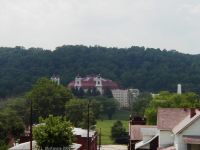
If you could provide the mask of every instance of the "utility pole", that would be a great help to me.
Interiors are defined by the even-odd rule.
[[[90,150],[90,141],[89,137],[90,139],[89,134],[89,129],[90,131],[89,126],[90,126],[89,121],[90,123],[89,116],[90,118],[89,111],[89,106],[90,108],[89,104],[90,106],[90,101],[88,101],[88,120],[87,133],[87,143],[88,141],[87,146],[88,150]]]
[[[100,150],[101,144],[101,129],[100,127],[99,134],[99,150]]]
[[[30,100],[30,150],[32,150],[32,100]]]

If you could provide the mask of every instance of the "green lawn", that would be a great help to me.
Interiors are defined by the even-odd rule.
[[[97,126],[96,128],[98,132],[101,127],[101,144],[105,145],[108,144],[113,144],[115,143],[111,140],[110,135],[111,137],[111,128],[113,125],[113,123],[117,120],[102,120],[104,121],[98,120],[97,122]],[[128,132],[128,121],[123,120],[122,122],[124,127],[125,127]]]

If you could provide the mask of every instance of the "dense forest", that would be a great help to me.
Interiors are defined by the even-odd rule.
[[[156,92],[164,90],[175,91],[177,83],[182,83],[184,91],[191,91],[200,93],[200,55],[192,55],[180,53],[174,50],[170,51],[150,48],[138,47],[134,46],[129,48],[109,48],[97,46],[91,47],[81,46],[83,45],[72,46],[68,45],[68,46],[57,47],[54,51],[46,50],[39,48],[31,48],[27,49],[18,46],[14,48],[0,47],[0,98],[20,95],[29,90],[39,77],[49,77],[55,74],[60,76],[62,84],[66,85],[71,80],[78,74],[82,76],[90,74],[101,74],[103,77],[111,79],[119,84],[124,88],[139,88],[141,91]]]

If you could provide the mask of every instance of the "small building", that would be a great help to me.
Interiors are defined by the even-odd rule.
[[[88,133],[86,129],[78,128],[74,128],[73,131],[75,138],[76,143],[81,144],[81,146],[80,150],[84,150],[87,149],[88,143],[88,138],[87,133]],[[90,130],[89,133],[89,142],[90,150],[97,150],[97,140],[98,136],[96,131]]]
[[[200,109],[190,108],[158,108],[157,117],[157,127],[154,126],[138,125],[137,124],[142,124],[137,120],[131,120],[130,123],[131,125],[129,131],[130,139],[129,150],[135,150],[133,149],[142,150],[196,150],[200,150]],[[135,125],[134,122],[136,123]]]

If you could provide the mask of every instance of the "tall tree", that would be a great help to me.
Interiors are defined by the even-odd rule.
[[[33,87],[31,91],[27,93],[27,99],[32,101],[33,107],[33,115],[36,120],[41,116],[42,117],[47,117],[50,115],[48,114],[57,115],[62,115],[63,117],[65,110],[65,103],[71,99],[73,97],[71,91],[61,85],[58,85],[50,80],[46,78],[40,78]]]

